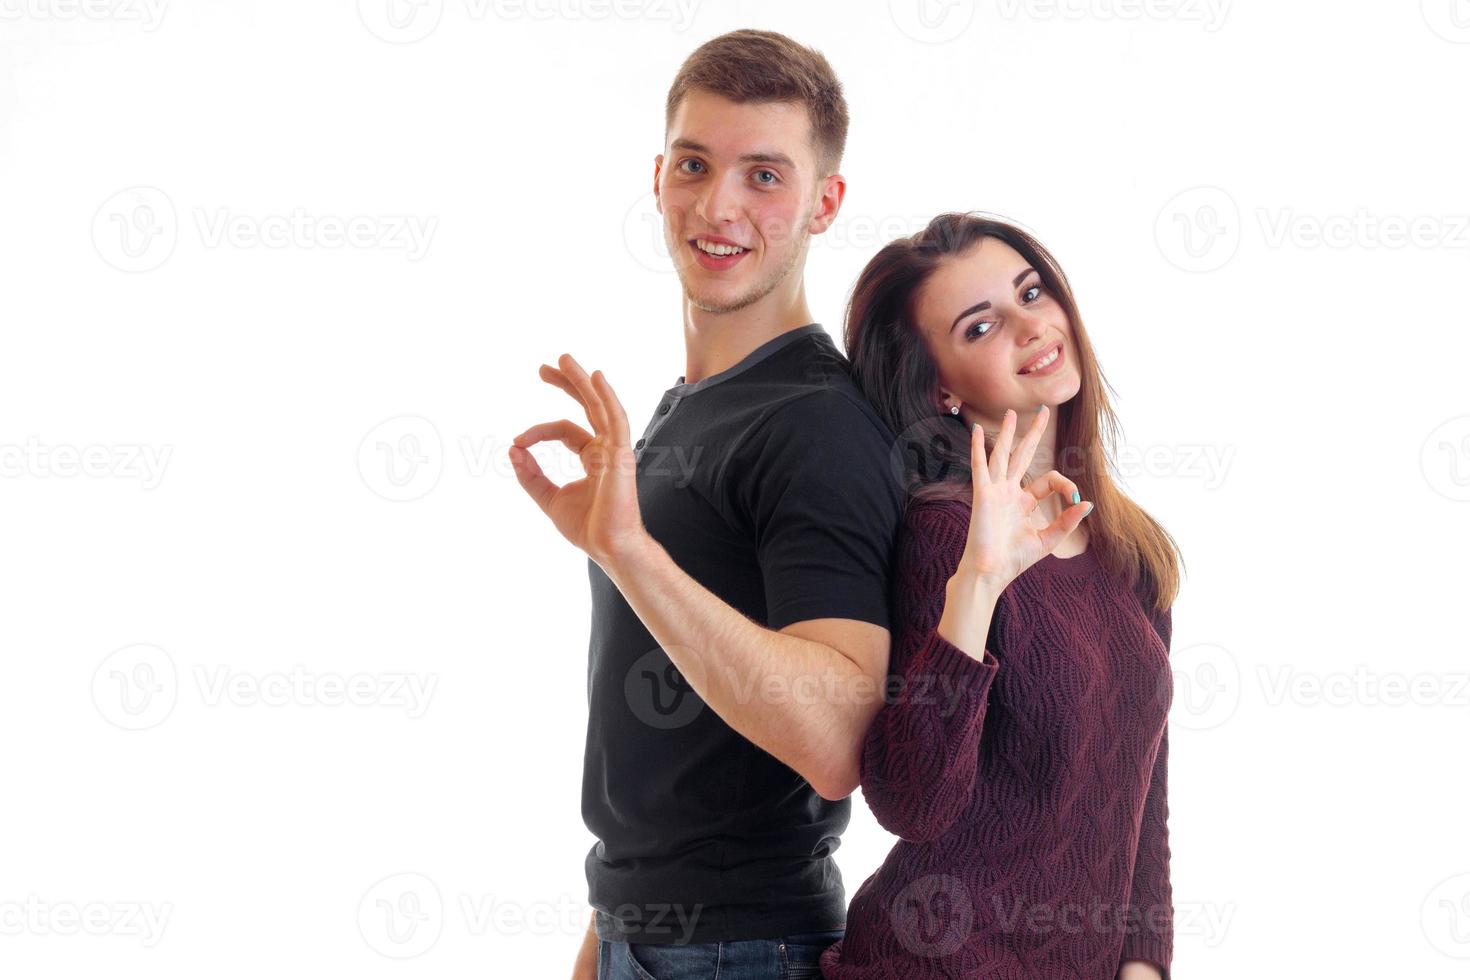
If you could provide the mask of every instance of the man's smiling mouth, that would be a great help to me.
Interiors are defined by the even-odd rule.
[[[694,247],[707,254],[719,257],[733,255],[743,254],[747,249],[741,246],[699,237],[693,240]]]

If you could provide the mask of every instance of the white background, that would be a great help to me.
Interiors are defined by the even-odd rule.
[[[587,921],[580,800],[588,615],[585,563],[523,495],[504,456],[511,436],[574,407],[535,373],[565,350],[608,373],[639,429],[683,368],[678,291],[648,197],[668,83],[697,43],[737,26],[777,29],[824,51],[843,80],[852,111],[845,206],[806,266],[812,310],[835,334],[855,275],[881,244],[945,210],[987,209],[1026,223],[1069,271],[1125,426],[1124,487],[1181,541],[1188,572],[1175,612],[1170,814],[1179,980],[1253,976],[1462,977],[1470,960],[1464,551],[1470,538],[1470,393],[1465,380],[1470,233],[1464,98],[1470,84],[1470,5],[1463,1],[927,0],[857,3],[429,0],[394,27],[385,4],[0,0],[0,605],[4,621],[0,719],[8,790],[0,814],[0,974],[9,977],[555,977],[567,974]],[[850,896],[892,845],[859,798],[839,857]],[[415,928],[389,934],[384,903],[409,916]],[[363,685],[346,704],[328,704],[334,684]]]

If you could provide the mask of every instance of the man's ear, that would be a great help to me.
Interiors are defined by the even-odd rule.
[[[835,220],[845,194],[845,178],[840,174],[833,174],[823,178],[818,188],[818,197],[808,229],[810,234],[819,234],[825,232]]]
[[[655,198],[656,210],[662,215],[661,197],[660,194],[660,180],[662,164],[664,159],[663,153],[655,156],[655,165],[653,179],[653,193]]]

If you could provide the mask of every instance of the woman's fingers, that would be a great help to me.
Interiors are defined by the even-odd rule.
[[[1019,485],[1019,480],[1027,471],[1037,446],[1044,431],[1049,413],[1049,408],[1044,404],[1036,414],[1025,436],[1011,457],[1008,468],[1008,474],[1011,480]]]
[[[977,494],[979,488],[990,483],[985,450],[984,429],[976,422],[970,428],[970,461],[972,476],[972,485]]]
[[[990,458],[990,476],[993,482],[1000,482],[1006,479],[1016,415],[1012,410],[1007,409],[1004,415],[1000,430]]]
[[[1039,503],[1052,493],[1060,493],[1068,504],[1080,501],[1080,493],[1077,484],[1054,469],[1031,481],[1024,489],[1034,497]]]
[[[1092,506],[1090,502],[1083,502],[1066,508],[1050,525],[1038,532],[1045,554],[1051,554],[1076,528],[1090,511]]]

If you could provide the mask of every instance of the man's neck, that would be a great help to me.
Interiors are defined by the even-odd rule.
[[[685,298],[686,383],[692,384],[729,369],[766,342],[789,331],[814,322],[803,293],[790,301],[768,305],[764,300],[742,310],[722,314],[710,313],[695,307]]]

